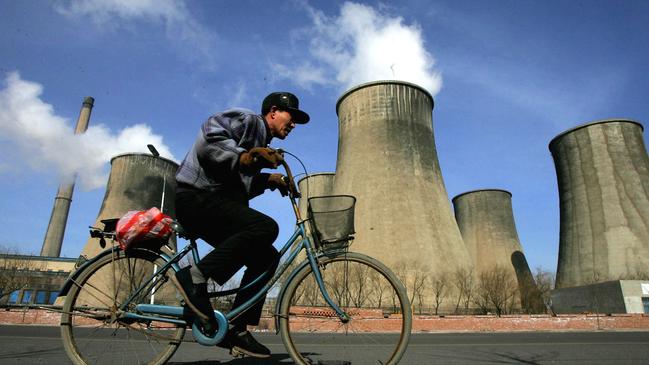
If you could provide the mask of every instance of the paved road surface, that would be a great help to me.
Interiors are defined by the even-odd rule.
[[[498,333],[432,334],[418,334],[412,336],[409,349],[401,364],[607,364],[649,364],[649,328],[647,332],[575,332]],[[70,363],[63,350],[57,327],[23,326],[0,326],[0,364],[13,364],[26,365],[39,364],[56,365]],[[175,365],[185,364],[190,365],[225,364],[233,365],[254,364],[290,364],[291,360],[286,353],[279,335],[269,334],[256,334],[256,337],[273,351],[272,359],[263,362],[252,359],[232,359],[225,350],[205,347],[192,343],[184,343],[169,363]],[[335,351],[335,346],[317,343],[316,338],[316,345],[323,351]],[[359,349],[356,359],[350,359],[353,364],[363,364],[362,358],[363,349]]]

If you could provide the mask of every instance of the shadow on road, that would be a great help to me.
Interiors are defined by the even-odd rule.
[[[285,360],[289,360],[290,364],[290,357],[286,354],[273,354],[270,358],[260,359],[250,357],[238,358],[234,358],[228,361],[216,361],[212,360],[208,361],[200,360],[202,361],[189,361],[185,362],[171,361],[166,364],[171,365],[206,365],[223,364],[234,365],[275,364],[288,364]]]
[[[0,353],[0,360],[4,359],[33,358],[42,358],[48,355],[57,354],[61,354],[61,346],[56,346],[58,347],[53,347],[48,349],[36,350],[29,350],[20,352]]]
[[[209,361],[203,360],[199,361],[177,362],[168,362],[167,365],[205,365],[224,364],[233,365],[276,364],[283,364],[292,363],[291,357],[286,354],[277,354],[265,359],[259,359],[251,357],[238,358],[227,361]],[[352,363],[348,361],[337,361],[334,360],[330,361],[321,361],[316,363],[320,365],[348,365]]]

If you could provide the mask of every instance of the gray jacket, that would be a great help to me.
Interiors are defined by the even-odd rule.
[[[176,174],[179,192],[186,188],[193,189],[237,194],[244,193],[249,199],[262,193],[265,189],[269,174],[262,173],[252,174],[245,174],[239,171],[239,154],[254,147],[266,147],[271,142],[272,136],[267,124],[262,116],[246,109],[230,109],[212,116],[202,125],[196,141],[181,164]]]

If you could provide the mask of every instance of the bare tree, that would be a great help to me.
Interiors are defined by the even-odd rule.
[[[440,306],[450,290],[449,279],[447,274],[443,273],[437,275],[432,281],[431,285],[435,307],[435,315],[437,315],[439,311]]]
[[[530,280],[525,280],[527,281],[519,282],[519,292],[520,296],[521,308],[524,313],[536,313],[540,310],[539,306],[542,302],[540,298],[538,290],[535,283]]]
[[[371,271],[370,280],[373,286],[373,290],[375,294],[374,298],[375,300],[375,307],[382,308],[384,304],[384,300],[387,299],[386,297],[391,290],[390,283],[386,280],[376,271]]]
[[[457,298],[455,308],[455,313],[458,314],[459,312],[460,304],[464,308],[464,313],[468,313],[468,308],[471,302],[475,284],[474,283],[474,277],[473,270],[465,268],[458,268],[452,275],[452,282],[456,292]]]
[[[418,261],[412,261],[410,262],[401,262],[395,266],[395,272],[406,288],[413,311],[417,310],[417,313],[421,314],[425,304],[426,294],[429,290],[430,270],[428,266]]]
[[[506,313],[514,307],[514,302],[518,291],[517,287],[517,283],[512,274],[511,270],[499,265],[496,265],[490,269],[482,271],[478,276],[476,295],[474,302],[484,313],[488,313],[492,308],[498,316]]]
[[[474,290],[474,294],[472,298],[472,301],[477,307],[480,311],[481,314],[486,314],[491,312],[490,291],[489,284],[489,280],[486,274],[480,273],[477,280]]]
[[[347,268],[339,264],[335,263],[332,265],[328,265],[326,269],[327,273],[322,275],[328,292],[336,302],[344,307],[349,307],[352,301],[349,287],[350,283]]]
[[[25,288],[29,285],[32,279],[30,272],[44,268],[43,264],[36,260],[32,260],[27,256],[18,254],[14,251],[0,246],[0,301],[4,302],[5,299],[14,292]]]
[[[350,289],[350,295],[352,299],[352,303],[357,307],[363,307],[369,304],[372,300],[374,296],[373,289],[374,289],[369,278],[370,272],[370,267],[363,265],[353,265],[348,275],[351,281],[348,286]]]
[[[537,303],[537,307],[535,309],[535,313],[544,313],[548,311],[551,302],[550,298],[551,292],[554,288],[555,282],[555,275],[551,272],[538,267],[535,274],[536,292],[538,302]]]

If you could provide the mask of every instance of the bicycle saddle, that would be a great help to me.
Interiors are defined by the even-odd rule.
[[[171,225],[172,230],[176,233],[179,238],[181,238],[189,240],[194,240],[198,239],[198,236],[191,233],[181,225],[178,221],[174,220],[171,224]]]

